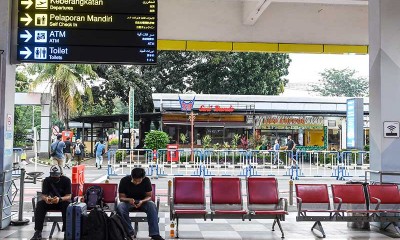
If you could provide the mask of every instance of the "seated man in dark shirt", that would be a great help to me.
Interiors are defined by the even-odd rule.
[[[120,202],[117,207],[117,212],[121,217],[123,221],[127,226],[131,236],[134,235],[134,231],[135,231],[132,227],[131,222],[129,216],[129,211],[135,209],[146,212],[148,221],[149,231],[149,236],[154,240],[164,240],[159,234],[158,215],[155,203],[151,201],[152,191],[151,180],[147,177],[145,177],[145,170],[141,168],[134,168],[131,173],[131,176],[127,176],[121,179],[119,186],[119,198]]]
[[[61,169],[59,165],[54,165],[50,167],[50,177],[46,177],[43,182],[42,187],[42,193],[41,200],[37,202],[35,213],[35,233],[31,240],[38,240],[42,239],[42,233],[45,216],[48,210],[60,210],[62,214],[63,225],[62,230],[65,231],[66,221],[66,211],[71,199],[71,180],[67,177],[61,175]]]

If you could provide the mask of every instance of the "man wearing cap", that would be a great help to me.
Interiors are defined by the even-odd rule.
[[[64,153],[65,143],[60,139],[62,139],[62,135],[60,134],[57,135],[57,140],[51,144],[51,152],[54,152],[54,155],[51,156],[54,163],[61,167],[61,171],[64,166],[64,160],[65,158]],[[61,172],[62,174],[62,171]]]
[[[35,215],[35,233],[31,240],[38,240],[42,239],[42,233],[44,221],[47,211],[52,210],[60,210],[62,214],[63,226],[61,231],[65,231],[66,221],[66,211],[71,199],[71,180],[67,177],[62,175],[60,166],[56,165],[50,166],[50,176],[45,178],[42,185],[42,191],[41,200],[38,201],[37,204],[34,215]]]
[[[120,180],[119,189],[119,198],[120,202],[117,207],[117,212],[121,217],[123,222],[128,229],[131,236],[134,235],[134,231],[135,231],[132,227],[131,222],[129,216],[129,211],[136,209],[146,212],[148,221],[149,231],[149,235],[152,240],[165,240],[160,235],[159,231],[158,220],[158,214],[157,209],[155,203],[151,200],[152,192],[152,187],[151,182],[149,178],[145,176],[145,170],[141,168],[134,168],[131,173],[131,176],[126,176]]]

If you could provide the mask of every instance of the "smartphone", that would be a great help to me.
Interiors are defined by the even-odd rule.
[[[135,200],[134,203],[136,205],[138,205],[140,201],[141,200]]]

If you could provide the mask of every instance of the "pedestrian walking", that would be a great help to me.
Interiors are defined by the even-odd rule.
[[[74,156],[77,162],[77,165],[80,165],[84,157],[84,150],[85,146],[84,145],[80,139],[78,139],[77,138],[76,143],[74,147]]]
[[[64,168],[69,168],[70,170],[72,163],[72,157],[71,150],[72,142],[71,142],[69,137],[67,137],[65,143],[64,141],[65,145],[64,152],[65,160],[65,164]]]
[[[61,174],[64,166],[65,160],[64,152],[65,144],[61,139],[62,139],[62,135],[58,133],[56,141],[53,142],[50,147],[51,152],[50,154],[52,161],[53,159],[54,164],[60,166],[61,170]]]
[[[291,160],[291,164],[293,165],[297,165],[297,162],[295,158],[294,157],[295,153],[295,149],[296,145],[294,141],[292,140],[291,135],[288,135],[287,139],[286,150],[290,151],[289,152],[289,157]]]
[[[96,143],[95,149],[96,161],[96,167],[101,170],[103,161],[103,156],[105,153],[105,148],[104,141],[102,140],[99,141],[101,142]]]
[[[280,147],[278,139],[277,140],[276,138],[275,143],[273,147],[274,153],[274,163],[275,165],[280,164],[282,164],[282,162],[279,157],[279,153]]]

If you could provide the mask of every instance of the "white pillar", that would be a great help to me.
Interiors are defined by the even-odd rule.
[[[41,97],[41,122],[40,137],[39,152],[39,156],[42,158],[49,158],[50,147],[51,141],[50,137],[51,135],[51,94],[47,93],[48,94],[42,94]]]
[[[12,169],[13,138],[14,130],[14,105],[15,83],[15,66],[11,65],[10,60],[10,38],[12,34],[11,27],[11,0],[1,0],[0,3],[0,182],[7,182],[0,184],[0,211],[0,229],[3,229],[9,225],[11,218],[11,210],[9,201],[3,200],[5,196],[11,197],[11,193],[8,190],[10,186],[11,172],[7,172],[4,180],[3,176],[3,172]]]
[[[396,171],[400,172],[400,138],[384,138],[383,122],[387,121],[400,121],[400,109],[398,105],[400,102],[400,43],[400,0],[369,0],[369,47],[370,69],[370,131],[371,169],[381,171]],[[385,177],[383,181],[391,181],[400,182],[400,176],[395,177]],[[378,176],[371,175],[371,179],[378,180]]]

